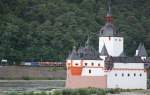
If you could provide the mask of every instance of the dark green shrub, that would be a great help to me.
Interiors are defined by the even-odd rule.
[[[33,78],[27,77],[29,76],[25,76],[21,78],[24,80],[31,80]]]
[[[46,92],[41,92],[40,95],[47,95]]]
[[[54,95],[62,95],[62,91],[58,90],[56,90],[51,94]]]
[[[18,95],[17,92],[10,92],[12,93],[8,93],[8,95]]]
[[[62,91],[62,95],[71,95],[73,91],[74,90],[69,89],[65,89],[63,90]]]
[[[88,90],[89,89],[78,89],[78,91],[79,95],[89,95]]]
[[[34,93],[32,92],[30,92],[25,95],[34,95]]]

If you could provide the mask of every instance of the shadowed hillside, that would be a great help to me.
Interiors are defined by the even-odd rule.
[[[8,61],[18,61],[16,62],[27,60],[43,60],[41,61],[48,60],[56,60],[63,61],[67,56],[70,50],[72,49],[73,45],[79,46],[83,46],[86,39],[88,35],[91,35],[91,42],[97,50],[98,46],[98,33],[99,29],[103,26],[105,22],[106,6],[106,0],[0,0],[0,59],[5,58],[10,60]],[[113,12],[114,20],[113,20],[119,32],[122,33],[125,38],[125,50],[128,55],[133,55],[135,51],[134,51],[140,41],[145,43],[147,49],[150,49],[150,26],[149,28],[150,22],[150,0],[112,0],[113,8]]]

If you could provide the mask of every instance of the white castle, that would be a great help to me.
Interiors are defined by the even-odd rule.
[[[99,34],[99,52],[97,51],[89,45],[89,38],[86,43],[85,47],[82,47],[77,50],[74,48],[69,56],[66,61],[67,73],[66,87],[69,88],[85,88],[89,87],[102,88],[113,88],[132,89],[147,89],[147,75],[146,66],[149,59],[147,56],[147,53],[145,49],[144,44],[140,44],[136,51],[135,50],[135,55],[136,56],[132,57],[125,56],[123,42],[124,44],[124,38],[120,36],[112,22],[111,7],[111,1],[109,1],[109,10],[106,17],[107,21],[105,25],[100,29]]]

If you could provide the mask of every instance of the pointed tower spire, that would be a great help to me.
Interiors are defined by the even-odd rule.
[[[89,35],[85,44],[85,47],[89,47],[90,45],[90,38]]]
[[[107,23],[112,23],[112,12],[111,8],[112,4],[111,6],[111,0],[107,0],[108,5],[108,9],[106,19]]]
[[[148,55],[146,51],[145,47],[143,43],[140,43],[136,51],[135,56],[147,57]]]
[[[100,55],[103,56],[108,56],[109,55],[105,45],[105,43],[101,51]]]
[[[71,60],[80,59],[80,58],[76,50],[76,48],[77,47],[73,46],[73,50],[72,51],[69,55],[67,59]]]

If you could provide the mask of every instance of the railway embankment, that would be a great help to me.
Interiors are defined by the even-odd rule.
[[[66,71],[64,67],[38,67],[34,66],[36,67],[24,66],[0,66],[0,80],[17,80],[15,79],[19,80],[17,79],[26,80],[51,80],[56,79],[54,80],[60,79],[65,80],[66,76]]]

